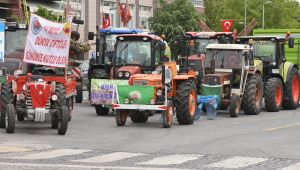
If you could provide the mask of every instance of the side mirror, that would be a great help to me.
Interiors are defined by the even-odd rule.
[[[162,80],[163,84],[167,84],[171,83],[172,79],[172,73],[171,69],[167,68],[166,69],[164,64],[162,67]]]
[[[290,37],[288,40],[288,47],[290,48],[294,48],[294,38]]]
[[[72,22],[72,23],[80,25],[83,25],[84,23],[84,21],[82,20],[73,19]]]
[[[89,32],[88,34],[88,38],[89,40],[93,40],[95,35],[94,32]]]

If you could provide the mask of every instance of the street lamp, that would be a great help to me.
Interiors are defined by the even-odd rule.
[[[263,12],[262,25],[262,29],[264,29],[264,12],[265,14],[264,9],[264,5],[267,4],[271,4],[273,2],[269,1],[266,1],[268,2],[264,2],[263,5]]]

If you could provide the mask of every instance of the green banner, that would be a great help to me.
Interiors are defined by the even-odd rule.
[[[136,86],[122,85],[118,85],[117,88],[118,92],[119,102],[121,104],[125,104],[125,102],[124,102],[126,98],[129,99],[131,105],[132,104],[142,104],[149,105],[150,103],[150,98],[151,100],[154,96],[154,86]]]
[[[91,104],[103,104],[110,105],[113,103],[118,103],[116,89],[117,89],[117,85],[128,85],[128,80],[118,80],[100,79],[92,79],[91,82],[91,94],[90,98]]]

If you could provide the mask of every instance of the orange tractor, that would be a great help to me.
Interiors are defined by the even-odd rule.
[[[165,129],[171,127],[174,115],[176,115],[177,120],[181,125],[193,124],[197,105],[196,97],[197,93],[195,77],[195,72],[187,68],[180,68],[178,74],[176,62],[163,62],[167,60],[163,54],[165,45],[159,37],[152,35],[122,35],[117,37],[117,41],[116,45],[118,49],[122,42],[132,41],[134,37],[139,36],[144,42],[148,42],[149,44],[147,51],[152,52],[148,59],[143,56],[138,56],[139,60],[144,61],[150,66],[146,69],[142,69],[140,73],[132,74],[129,79],[129,85],[116,85],[116,89],[118,98],[116,103],[111,106],[115,111],[117,126],[124,126],[128,115],[132,118],[134,118],[141,123],[147,121],[149,116],[153,115],[156,112],[161,112],[162,116],[162,125]],[[133,47],[131,52],[128,48],[125,53],[116,53],[115,59],[115,63],[126,61],[130,58],[130,54],[135,52]],[[122,52],[127,47],[121,48]],[[122,71],[120,67],[118,72]]]

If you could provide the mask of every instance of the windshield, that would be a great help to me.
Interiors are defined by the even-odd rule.
[[[110,35],[106,35],[106,41],[107,47],[107,51],[114,51],[114,46],[116,42],[116,37],[119,35],[112,34],[108,34]]]
[[[268,57],[266,56],[273,58],[273,59],[275,58],[276,46],[275,42],[267,41],[255,41],[254,46],[253,44],[254,53],[254,57]]]
[[[151,65],[151,42],[139,41],[119,41],[117,45],[117,49],[116,54],[117,54],[116,61],[116,66],[123,66],[129,64],[136,64],[140,65],[144,67],[150,67]]]
[[[205,53],[206,46],[210,44],[218,44],[218,40],[216,39],[196,39],[195,44],[191,49],[190,51],[190,55],[195,55],[203,53]]]
[[[206,68],[210,68],[211,66],[211,60],[215,59],[215,68],[218,69],[238,69],[242,68],[242,59],[243,59],[241,50],[221,50],[209,49],[211,50],[207,50],[207,52],[205,60],[205,66]]]
[[[14,32],[8,31],[6,31],[5,38],[5,55],[8,55],[15,52],[24,52],[25,45],[27,32],[25,31],[27,30],[18,30]]]

